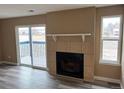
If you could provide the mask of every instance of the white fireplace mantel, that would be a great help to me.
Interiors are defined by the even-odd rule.
[[[85,37],[87,36],[91,36],[91,33],[83,33],[85,34],[81,33],[82,34],[48,34],[45,36],[51,36],[56,43],[57,38],[55,37],[72,37],[72,36],[74,37],[77,36],[75,37],[80,36],[81,37],[83,42],[85,41]]]

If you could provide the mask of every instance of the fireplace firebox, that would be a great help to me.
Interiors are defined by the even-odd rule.
[[[63,75],[72,77],[79,78],[83,79],[84,75],[83,71],[84,73],[84,54],[80,53],[76,53],[62,52],[56,52],[56,66],[57,70],[56,70],[58,75]]]

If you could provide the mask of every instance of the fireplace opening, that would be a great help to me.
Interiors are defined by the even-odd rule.
[[[80,53],[76,53],[62,52],[56,52],[56,62],[57,74],[59,75],[63,75],[77,78],[81,78],[81,80],[84,76],[84,72],[83,74],[84,70],[84,54]]]

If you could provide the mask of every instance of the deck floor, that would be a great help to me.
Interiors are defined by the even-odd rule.
[[[46,60],[44,56],[38,57],[35,56],[33,59],[33,66],[43,67],[46,68],[47,67]],[[26,57],[21,57],[21,64],[24,64],[31,65],[31,57],[29,56],[24,56]]]

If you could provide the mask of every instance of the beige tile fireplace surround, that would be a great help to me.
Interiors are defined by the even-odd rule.
[[[91,81],[93,81],[94,71],[94,35],[94,26],[95,8],[91,7],[93,8],[80,9],[67,11],[65,11],[53,13],[48,14],[47,17],[47,33],[49,34],[54,33],[61,34],[65,33],[64,34],[68,33],[66,34],[74,33],[72,34],[89,33],[93,34],[90,36],[87,36],[86,35],[84,43],[82,40],[82,37],[80,36],[70,37],[72,36],[64,37],[65,36],[60,37],[56,37],[56,42],[54,41],[52,37],[47,37],[47,61],[49,62],[48,66],[51,74],[56,75],[56,53],[57,51],[62,52],[82,53],[84,54],[84,80]],[[61,26],[60,24],[61,22]]]
[[[49,37],[47,38],[48,42],[47,44],[48,48],[47,46],[48,50],[47,50],[48,55],[47,60],[48,58],[50,72],[51,74],[56,75],[56,51],[66,52],[79,53],[84,53],[84,79],[90,81],[88,80],[92,81],[93,80],[94,66],[94,58],[93,51],[94,46],[90,46],[89,42],[90,43],[94,44],[93,43],[94,41],[93,36],[89,36],[91,37],[87,37],[85,41],[86,42],[82,42],[81,37],[57,37],[57,41],[56,42],[51,38],[53,37]],[[87,41],[89,40],[90,42]],[[89,48],[91,49],[88,49]]]
[[[5,19],[0,20],[0,60],[3,61],[7,61],[15,63],[17,63],[16,48],[15,30],[15,26],[21,25],[40,24],[45,24],[46,26],[46,33],[49,34],[76,34],[91,33],[91,36],[86,36],[85,40],[83,43],[81,36],[77,36],[73,37],[69,36],[70,37],[56,37],[56,42],[54,41],[52,37],[48,36],[47,39],[47,62],[49,73],[52,75],[56,75],[56,51],[64,52],[83,53],[84,53],[84,80],[92,82],[94,80],[94,76],[109,78],[120,80],[121,76],[121,68],[120,66],[116,66],[101,64],[99,64],[100,40],[100,34],[101,28],[100,30],[101,22],[101,18],[102,16],[115,15],[123,15],[124,11],[123,5],[119,5],[117,6],[103,7],[99,8],[93,7],[77,9],[59,11],[55,12],[51,12],[43,15],[39,15],[26,17],[15,18]],[[11,56],[11,59],[8,59],[8,55]]]

